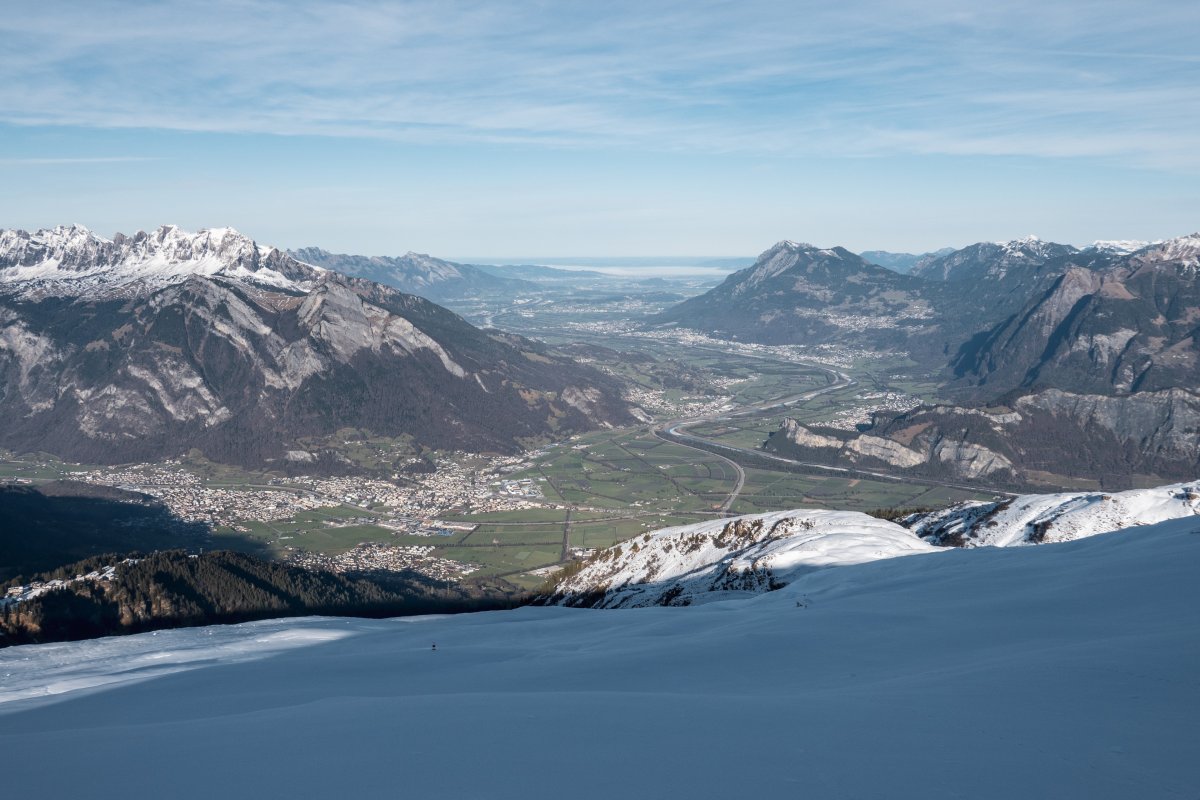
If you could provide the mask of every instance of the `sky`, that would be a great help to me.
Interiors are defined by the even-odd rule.
[[[188,229],[231,225],[266,244],[378,255],[418,251],[447,257],[652,256],[753,256],[782,238],[828,246],[915,252],[1030,235],[1080,245],[1096,239],[1160,239],[1200,230],[1200,3],[1079,1],[688,2],[328,2],[253,0],[74,2],[6,0],[0,35],[0,228],[34,229],[77,221],[105,236],[172,223]]]

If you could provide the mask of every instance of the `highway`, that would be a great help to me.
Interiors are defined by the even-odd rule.
[[[794,395],[744,407],[731,411],[697,417],[672,419],[654,430],[655,435],[664,441],[717,456],[736,470],[738,478],[734,488],[719,509],[730,516],[732,506],[744,487],[745,473],[742,465],[729,456],[762,463],[764,468],[770,469],[773,463],[786,470],[807,469],[834,472],[852,476],[905,483],[947,487],[970,491],[1010,496],[1011,493],[991,487],[967,484],[933,478],[901,475],[867,469],[833,466],[824,463],[800,461],[761,450],[720,443],[687,430],[699,425],[777,413],[820,396],[855,384],[855,380],[843,372],[816,364],[806,366],[825,372],[831,379],[827,386]]]

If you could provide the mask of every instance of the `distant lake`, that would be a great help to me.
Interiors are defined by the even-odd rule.
[[[497,258],[479,257],[450,259],[458,263],[498,266],[539,266],[568,271],[586,271],[617,277],[637,279],[654,278],[677,279],[701,278],[705,279],[722,278],[737,270],[752,265],[755,258],[735,257],[721,258],[685,257],[541,257]]]
[[[596,272],[617,277],[634,278],[652,278],[656,277],[681,279],[701,277],[702,278],[723,277],[733,272],[735,268],[680,264],[642,265],[631,266],[625,265],[607,265],[597,264],[585,266],[576,264],[565,264],[545,262],[536,262],[540,265],[570,271],[583,271]]]

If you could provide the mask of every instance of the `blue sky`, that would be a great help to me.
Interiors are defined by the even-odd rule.
[[[1164,238],[1200,228],[1200,4],[1184,2],[736,2],[266,2],[10,2],[0,24],[0,227],[34,228],[78,221],[106,235],[172,222],[191,229],[230,224],[266,243],[375,254],[415,250],[447,256],[656,255],[744,255],[784,238],[862,249],[920,250],[1028,235],[1082,244],[1097,238]]]

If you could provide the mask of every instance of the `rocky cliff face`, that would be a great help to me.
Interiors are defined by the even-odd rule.
[[[514,451],[524,441],[627,421],[627,410],[612,379],[524,339],[486,335],[443,307],[379,284],[308,266],[233,232],[186,234],[174,228],[108,241],[76,228],[34,233],[0,232],[0,410],[8,421],[0,433],[0,446],[22,450],[39,449],[82,460],[109,462],[175,456],[197,447],[216,460],[259,465],[297,447],[296,440],[355,426],[389,437],[406,434],[427,447]]]
[[[1200,468],[1200,453],[1196,433],[1200,428],[1200,395],[1183,389],[1112,396],[1071,393],[1052,389],[1017,397],[1009,407],[983,408],[952,406],[926,406],[901,414],[880,414],[866,433],[836,436],[810,430],[790,419],[765,442],[766,449],[803,459],[905,470],[918,474],[953,477],[1001,485],[1027,485],[1062,478],[1089,478],[1115,489],[1128,487],[1134,473],[1169,479],[1192,478]]]
[[[965,479],[1014,479],[1019,472],[1001,452],[963,438],[950,435],[926,421],[919,421],[882,435],[885,431],[856,434],[842,433],[843,439],[812,431],[793,419],[786,419],[778,430],[767,439],[765,449],[791,456],[831,463],[846,463],[870,468],[881,467],[923,474],[949,475]]]
[[[1069,267],[1042,293],[1028,301],[1021,310],[962,349],[953,362],[957,388],[972,396],[997,396],[1005,392],[1050,387],[1081,393],[1118,394],[1165,390],[1175,387],[1196,388],[1200,383],[1200,348],[1195,337],[1200,320],[1199,234],[1157,244],[1118,258],[1102,268]]]

